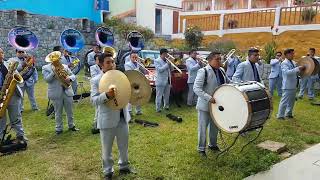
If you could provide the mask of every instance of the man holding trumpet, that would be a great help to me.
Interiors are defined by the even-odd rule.
[[[160,57],[154,61],[156,72],[156,78],[155,82],[156,88],[156,101],[155,99],[156,107],[156,112],[161,112],[161,108],[162,100],[163,98],[164,105],[164,109],[169,110],[169,102],[171,83],[171,69],[172,69],[170,61],[166,58],[168,58],[168,50],[166,49],[161,49],[160,52]]]
[[[146,69],[143,64],[139,62],[139,57],[137,52],[136,51],[132,51],[130,54],[130,61],[129,61],[124,65],[125,69],[125,71],[134,70],[135,70],[142,73],[143,74],[147,74]],[[142,115],[142,113],[141,106],[136,106],[136,115]],[[132,114],[132,107],[130,103],[128,105],[128,109],[131,116]]]
[[[193,49],[193,50],[190,51],[190,56],[186,61],[186,65],[188,72],[188,81],[187,79],[188,87],[188,92],[187,105],[189,106],[193,106],[196,104],[197,100],[197,96],[194,92],[193,89],[194,83],[197,73],[197,72],[203,65],[202,61],[199,59],[197,59],[197,55],[198,55],[197,51]]]
[[[115,96],[115,92],[113,88],[109,89],[108,92],[99,93],[99,83],[104,73],[110,70],[113,70],[115,66],[114,60],[111,53],[104,53],[99,56],[99,63],[103,72],[91,79],[91,99],[93,103],[98,110],[99,113],[97,121],[97,126],[100,130],[100,134],[102,147],[103,173],[106,179],[112,179],[113,174],[114,170],[113,167],[112,148],[114,139],[116,138],[119,151],[119,159],[118,163],[120,167],[120,175],[122,174],[135,173],[129,168],[128,153],[128,148],[129,128],[128,123],[131,118],[128,110],[126,107],[120,110],[113,110],[105,105],[107,101],[114,100]]]

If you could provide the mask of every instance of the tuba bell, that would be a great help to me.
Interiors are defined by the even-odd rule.
[[[115,58],[116,58],[117,54],[115,49],[112,47],[114,44],[114,36],[111,30],[108,28],[102,26],[97,29],[95,34],[95,38],[97,42],[103,49],[102,53],[108,53],[112,54],[112,57]]]
[[[63,31],[60,36],[60,42],[64,49],[68,51],[68,52],[75,53],[80,51],[84,46],[84,38],[82,34],[78,31],[74,29],[67,29]],[[75,56],[71,56],[71,57],[73,60],[72,65],[73,63],[73,68],[71,68],[71,70],[75,75],[79,73],[81,69],[81,63],[79,59]]]
[[[143,49],[144,47],[144,39],[143,35],[139,32],[137,31],[133,31],[131,32],[127,35],[127,39],[130,50],[137,51],[139,51]]]
[[[39,43],[38,39],[34,33],[27,29],[23,27],[18,27],[10,30],[8,34],[8,41],[11,46],[20,51],[31,51],[37,48]],[[21,70],[20,74],[24,80],[26,80],[30,78],[36,69],[35,66],[35,61],[34,57],[30,55],[26,55],[26,66]]]

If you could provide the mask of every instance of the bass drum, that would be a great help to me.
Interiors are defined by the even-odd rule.
[[[272,110],[272,99],[270,95],[263,85],[257,82],[246,82],[248,83],[231,84],[227,84],[223,85],[216,89],[213,95],[217,103],[209,105],[210,114],[218,128],[228,133],[239,133],[262,127],[266,120],[270,118]]]

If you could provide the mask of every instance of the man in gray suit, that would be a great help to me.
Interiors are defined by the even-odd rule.
[[[92,78],[93,78],[101,74],[103,74],[100,63],[99,62],[99,56],[102,54],[98,53],[93,57],[96,59],[96,64],[92,66],[90,66],[90,73]],[[92,130],[91,129],[92,134],[96,134],[99,133],[99,129],[97,127],[97,121],[99,110],[98,112],[98,108],[99,107],[95,106],[95,115],[93,123]]]
[[[259,64],[258,65],[259,57],[259,51],[260,50],[252,48],[254,49],[249,49],[248,54],[248,60],[247,60],[243,62],[238,65],[236,71],[233,76],[232,79],[233,82],[241,82],[254,81],[258,82],[263,83],[261,77],[260,79]]]
[[[94,56],[98,53],[100,53],[100,46],[98,45],[94,45],[93,47],[93,51],[88,54],[87,57],[87,62],[89,66],[91,66],[95,65],[95,61]]]
[[[103,74],[100,74],[91,79],[91,98],[94,105],[99,108],[98,121],[98,127],[100,130],[100,134],[102,147],[103,173],[106,179],[112,179],[113,174],[114,170],[113,168],[112,149],[114,139],[116,138],[119,151],[119,158],[120,174],[125,174],[133,172],[129,166],[128,153],[128,148],[129,128],[128,123],[131,117],[126,107],[120,110],[112,110],[106,106],[106,102],[113,100],[115,95],[113,90],[109,90],[108,92],[99,93],[99,83],[101,78]],[[111,54],[103,53],[99,58],[103,73],[113,69],[115,65]]]
[[[143,65],[143,67],[141,66],[142,64],[140,63],[140,66],[137,62],[138,58],[139,57],[137,52],[133,51],[130,54],[130,61],[126,63],[125,62],[124,68],[125,66],[125,71],[134,70],[135,70],[142,73],[142,74],[146,74],[147,73]],[[136,106],[136,115],[142,115],[142,113],[141,106]],[[130,103],[129,102],[128,107],[129,112],[132,116],[132,107]]]
[[[282,96],[282,77],[281,64],[281,60],[282,52],[277,52],[276,55],[275,59],[272,59],[270,62],[271,68],[271,72],[269,76],[269,86],[270,94],[273,96],[274,89],[277,88],[279,98],[280,97]]]
[[[188,87],[188,92],[187,105],[189,106],[193,106],[196,104],[197,100],[197,96],[194,92],[193,89],[194,83],[197,73],[198,70],[203,66],[201,62],[197,60],[197,56],[198,54],[196,50],[191,50],[189,55],[191,56],[186,60],[186,65],[188,72],[188,81],[187,79]]]
[[[47,64],[42,67],[42,72],[44,80],[48,83],[48,98],[53,101],[54,108],[55,112],[56,128],[55,128],[57,136],[63,132],[63,126],[62,115],[63,107],[65,110],[67,115],[68,123],[69,130],[74,131],[78,131],[79,129],[75,126],[74,122],[73,111],[73,99],[74,93],[71,86],[67,88],[64,87],[56,76],[53,69],[53,65],[51,64]],[[71,70],[69,69],[67,65],[62,64],[64,68],[64,69],[69,75],[65,80],[65,82],[71,83],[76,79],[75,75],[73,75]]]
[[[319,77],[318,73],[317,75],[311,76],[306,76],[301,78],[300,89],[298,97],[300,99],[302,99],[304,95],[305,89],[307,89],[307,93],[309,100],[313,100],[315,96],[314,89],[314,84]],[[313,59],[315,59],[315,48],[311,48],[310,47],[308,56]]]
[[[36,111],[40,109],[38,107],[37,105],[34,93],[34,87],[38,80],[38,73],[34,66],[33,72],[26,80],[25,78],[23,83],[19,85],[22,91],[24,98],[25,91],[27,92],[28,96],[32,109],[32,110]],[[15,61],[19,62],[18,69],[17,67],[18,72],[21,72],[26,66],[26,56],[27,56],[24,51],[22,51],[16,50],[16,57],[12,58]],[[24,111],[23,98],[21,100],[21,107],[20,111],[22,112]]]
[[[8,105],[7,109],[10,121],[11,127],[15,130],[18,141],[19,140],[27,141],[28,140],[25,136],[24,129],[23,129],[21,112],[20,109],[19,111],[22,98],[22,92],[19,86],[20,85],[17,85],[14,93]],[[10,62],[11,62],[15,61],[13,60],[4,61],[4,52],[0,47],[0,89],[1,89],[5,80],[5,76],[7,75]],[[7,118],[6,113],[0,120],[0,142],[5,132],[4,131],[6,127]],[[18,73],[17,70],[16,73]]]
[[[61,63],[67,65],[69,69],[75,68],[74,67],[73,61],[76,60],[72,57],[71,56],[71,52],[66,51],[68,50],[63,50],[63,54],[61,58]],[[75,79],[76,80],[72,81],[72,88],[75,96],[76,94],[77,96],[77,89],[78,87],[77,78],[75,74]]]
[[[287,49],[284,51],[285,59],[281,64],[281,67],[283,78],[282,88],[283,92],[279,105],[279,109],[278,111],[277,118],[280,120],[284,120],[284,117],[291,118],[293,118],[292,112],[294,107],[296,90],[297,86],[298,79],[297,77],[298,73],[305,70],[305,67],[303,66],[296,67],[296,66],[292,61],[294,57],[294,49]]]
[[[227,69],[226,73],[228,78],[231,79],[232,79],[232,77],[234,74],[237,68],[237,67],[241,62],[238,57],[237,57],[234,55],[232,55],[228,60],[227,58],[228,63],[227,61]]]
[[[162,100],[163,99],[164,104],[164,108],[169,111],[169,102],[171,83],[171,64],[166,59],[168,56],[168,50],[166,49],[161,49],[160,52],[160,57],[154,61],[154,63],[156,71],[156,78],[155,82],[156,88],[156,101],[155,99],[156,107],[156,112],[161,112],[161,108]]]
[[[206,150],[206,132],[209,125],[209,144],[208,146],[210,150],[215,151],[221,151],[217,145],[217,137],[218,129],[214,123],[210,115],[209,110],[209,103],[215,103],[215,99],[211,96],[216,88],[221,85],[230,82],[225,73],[222,67],[220,67],[221,63],[221,54],[217,52],[211,52],[207,58],[208,62],[208,65],[198,70],[193,89],[198,96],[198,101],[196,107],[198,111],[198,150],[201,156],[206,157],[205,148]]]

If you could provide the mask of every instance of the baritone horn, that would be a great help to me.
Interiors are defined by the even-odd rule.
[[[116,58],[117,54],[115,49],[112,47],[114,44],[114,36],[111,30],[108,28],[102,26],[97,29],[95,33],[95,38],[97,42],[103,49],[102,53],[108,53],[112,54],[112,57],[115,58]]]

